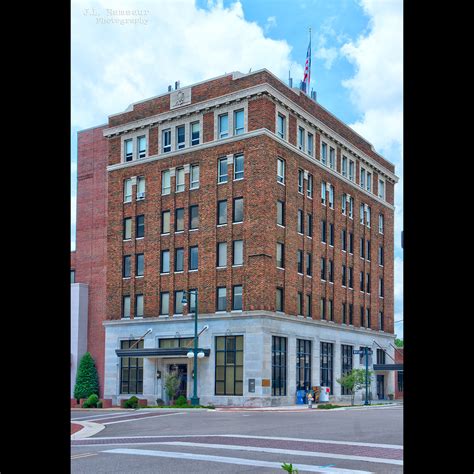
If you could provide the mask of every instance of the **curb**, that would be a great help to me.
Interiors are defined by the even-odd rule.
[[[71,435],[71,440],[85,439],[96,434],[105,429],[105,425],[99,423],[86,421],[82,421],[74,420],[74,423],[83,426],[83,428],[77,432]]]

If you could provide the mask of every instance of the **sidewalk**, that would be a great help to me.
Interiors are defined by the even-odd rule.
[[[215,411],[296,411],[307,410],[309,409],[307,404],[296,404],[292,405],[269,407],[216,407]],[[362,408],[379,407],[383,405],[391,405],[395,406],[399,405],[403,405],[403,400],[372,400],[371,405],[364,405],[363,402],[351,406],[350,403],[335,401],[326,404],[337,405],[340,407],[324,411],[330,411],[346,409],[358,409]],[[318,404],[313,404],[312,409],[318,409]],[[324,409],[320,409],[322,412]]]

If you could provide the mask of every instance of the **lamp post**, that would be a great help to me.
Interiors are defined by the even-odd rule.
[[[197,359],[204,356],[203,352],[198,353],[198,333],[197,328],[198,306],[198,290],[190,290],[188,291],[183,291],[182,305],[187,307],[187,294],[191,295],[195,295],[194,327],[194,347],[192,353],[190,350],[187,354],[188,358],[194,357],[193,378],[193,395],[191,398],[191,403],[194,407],[199,405],[199,399],[197,395]]]

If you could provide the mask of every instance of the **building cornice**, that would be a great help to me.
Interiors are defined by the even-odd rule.
[[[373,168],[380,174],[385,176],[396,183],[398,179],[392,172],[372,158],[367,155],[355,145],[345,139],[339,134],[271,85],[265,82],[254,86],[208,100],[188,105],[176,110],[170,111],[105,129],[103,135],[109,138],[133,131],[150,127],[179,118],[213,110],[221,105],[225,105],[242,100],[261,95],[268,95],[276,102],[313,127],[320,133],[329,138],[346,151]],[[359,136],[356,131],[349,129]]]
[[[329,173],[336,178],[356,188],[361,193],[376,201],[392,210],[396,209],[393,205],[383,200],[376,195],[365,190],[349,179],[336,171],[324,165],[317,159],[308,155],[300,150],[294,145],[282,139],[267,129],[263,128],[235,136],[210,142],[179,150],[163,154],[163,153],[136,160],[129,162],[120,163],[108,166],[107,171],[109,172],[144,164],[186,154],[193,153],[199,150],[210,148],[223,145],[242,140],[245,140],[264,135],[276,141],[281,145]]]

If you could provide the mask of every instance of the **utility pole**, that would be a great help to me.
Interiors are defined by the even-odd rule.
[[[364,405],[368,405],[369,404],[368,401],[368,348],[366,345],[364,349],[365,353],[365,366],[366,374],[365,381],[366,389],[366,393]]]

